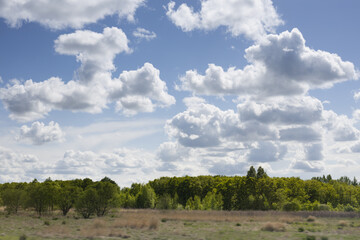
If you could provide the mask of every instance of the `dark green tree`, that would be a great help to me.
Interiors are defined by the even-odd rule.
[[[255,168],[252,166],[251,166],[247,173],[247,177],[249,178],[250,177],[256,178],[256,173],[257,175]]]

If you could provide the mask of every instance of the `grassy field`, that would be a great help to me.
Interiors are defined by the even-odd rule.
[[[359,239],[360,233],[360,219],[358,213],[318,212],[268,212],[246,211],[241,212],[211,211],[171,211],[149,210],[125,210],[115,209],[105,217],[86,219],[78,218],[76,214],[71,211],[68,217],[63,217],[60,213],[39,217],[30,212],[23,212],[16,215],[7,215],[1,211],[0,216],[0,239],[12,240],[25,239],[119,239],[125,238],[136,239],[243,239],[314,239],[322,240],[329,239]]]

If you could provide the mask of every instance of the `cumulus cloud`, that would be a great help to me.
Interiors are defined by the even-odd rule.
[[[320,172],[324,170],[324,164],[323,162],[311,161],[313,162],[305,161],[297,161],[299,160],[295,161],[291,164],[291,168],[297,170],[299,170],[303,172]]]
[[[30,180],[35,176],[41,172],[40,167],[39,160],[36,156],[29,154],[23,154],[0,146],[0,157],[1,161],[0,170],[0,182],[8,182]]]
[[[322,103],[317,99],[309,96],[303,97],[284,98],[274,99],[272,101],[266,101],[264,102],[248,100],[241,103],[237,106],[239,114],[241,121],[246,121],[255,120],[267,124],[280,124],[284,125],[299,124],[311,124],[322,120],[323,119],[322,115],[323,109]]]
[[[77,61],[81,62],[81,66],[78,72],[78,76],[81,81],[86,82],[97,80],[104,80],[110,77],[107,75],[116,68],[112,62],[116,55],[122,52],[131,52],[131,50],[128,46],[128,41],[127,37],[123,31],[115,27],[110,28],[104,28],[103,33],[99,33],[87,30],[79,30],[73,33],[60,35],[55,41],[55,48],[56,52],[66,55],[72,55],[76,56]]]
[[[355,92],[353,97],[354,97],[355,100],[359,100],[360,98],[360,91],[356,92]]]
[[[41,122],[36,122],[32,123],[30,127],[23,125],[20,130],[20,135],[18,136],[18,140],[27,140],[31,142],[32,144],[37,145],[41,145],[49,142],[62,141],[64,140],[64,134],[59,125],[59,124],[52,121],[47,125]]]
[[[296,127],[284,129],[280,130],[280,140],[283,141],[290,141],[309,142],[322,140],[321,139],[322,136],[321,133],[310,127],[300,126],[302,127]]]
[[[320,143],[314,143],[316,144],[312,144],[305,147],[306,159],[307,160],[314,161],[323,160],[323,156],[324,157],[322,152],[323,150],[323,145]]]
[[[67,27],[81,29],[85,24],[94,23],[108,16],[116,15],[120,18],[126,17],[129,21],[133,21],[136,9],[144,3],[144,0],[107,0],[89,1],[85,0],[69,1],[57,1],[45,0],[40,2],[36,0],[12,1],[0,0],[0,17],[4,18],[11,27],[19,27],[24,22],[37,22],[52,29],[63,29]]]
[[[324,111],[323,115],[326,121],[324,125],[325,128],[331,133],[334,140],[337,141],[355,141],[359,139],[360,133],[358,129],[354,126],[355,120],[353,119],[349,119],[347,116],[343,115],[339,115],[332,111]]]
[[[286,31],[278,35],[271,34],[267,36],[259,42],[247,49],[245,57],[250,64],[241,69],[237,69],[232,67],[225,71],[222,67],[210,64],[204,75],[199,74],[196,70],[188,70],[184,76],[180,77],[181,84],[178,88],[182,90],[192,91],[197,94],[208,95],[230,95],[251,96],[259,98],[277,96],[291,96],[305,94],[309,89],[322,88],[328,88],[332,86],[336,83],[352,79],[358,79],[358,73],[351,62],[343,61],[338,55],[319,50],[317,51],[310,48],[305,45],[305,41],[301,33],[298,29],[294,29],[290,32]]]
[[[116,102],[116,111],[122,111],[127,115],[132,115],[138,112],[152,112],[157,107],[166,107],[175,103],[175,98],[167,93],[166,83],[160,79],[160,71],[148,62],[142,67],[136,70],[122,72],[118,78],[112,78],[112,71],[116,68],[113,64],[114,57],[121,52],[130,52],[126,35],[119,28],[104,28],[103,33],[87,31],[78,31],[74,33],[62,35],[55,41],[55,50],[62,54],[74,55],[82,64],[77,72],[79,79],[64,82],[59,78],[51,78],[42,82],[35,82],[28,80],[23,84],[19,82],[15,82],[5,88],[0,88],[0,97],[5,108],[10,111],[10,118],[21,122],[25,122],[43,118],[53,110],[62,110],[81,111],[91,113],[100,113],[109,103]]]
[[[151,168],[155,168],[157,164],[154,160],[153,154],[147,152],[139,149],[132,149],[122,148],[120,149],[116,149],[112,152],[97,153],[90,151],[78,151],[70,150],[65,153],[62,159],[56,162],[52,171],[55,174],[59,174],[83,176],[89,176],[93,175],[97,176],[112,175],[117,175],[121,173],[132,172],[139,174],[138,170],[143,172],[151,171]]]
[[[252,148],[247,156],[248,160],[252,162],[274,162],[282,159],[286,153],[288,148],[284,145],[282,145],[276,144],[272,142],[258,142],[254,148]]]
[[[173,23],[184,31],[191,31],[195,29],[209,30],[213,30],[219,27],[223,26],[234,36],[243,35],[250,39],[259,39],[268,32],[273,32],[277,26],[281,25],[283,22],[277,13],[271,0],[256,0],[252,1],[240,0],[206,0],[201,2],[201,7],[200,11],[194,11],[193,7],[189,6],[185,3],[182,4],[175,10],[175,2],[171,1],[167,7],[167,15]]]
[[[165,129],[166,129],[168,134],[178,140],[183,146],[192,147],[213,147],[218,146],[225,141],[255,141],[260,140],[273,139],[277,137],[277,133],[275,131],[264,124],[251,122],[242,123],[236,113],[232,110],[223,111],[213,105],[202,102],[199,98],[187,98],[184,102],[188,104],[188,110],[178,114],[171,119],[167,121]]]
[[[155,32],[147,30],[147,29],[142,28],[138,28],[133,32],[133,36],[137,38],[144,39],[148,41],[153,39],[157,36]]]

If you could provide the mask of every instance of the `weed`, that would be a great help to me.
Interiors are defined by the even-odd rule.
[[[27,238],[28,237],[24,234],[20,236],[19,239],[20,240],[26,240]]]
[[[307,235],[305,239],[308,240],[316,240],[316,237],[314,236],[308,235],[308,237]]]
[[[62,225],[65,225],[66,223],[66,221],[64,219],[62,222]]]
[[[304,232],[306,230],[302,227],[299,227],[298,230],[298,232]]]
[[[44,223],[44,225],[49,226],[50,224],[51,223],[47,220],[45,220]]]
[[[154,218],[153,217],[150,221],[149,225],[149,229],[151,230],[155,230],[158,229],[159,222],[158,219]]]
[[[322,235],[321,240],[328,240],[328,237],[324,236],[323,237]]]
[[[277,222],[273,223],[269,222],[265,224],[261,229],[261,230],[266,231],[275,232],[273,231],[278,232],[284,232],[285,230],[285,225],[282,223]]]
[[[343,227],[349,226],[348,225],[348,223],[346,221],[342,220],[341,219],[338,223],[338,226]]]
[[[241,226],[241,223],[236,223],[236,226]]]
[[[168,221],[167,220],[166,218],[162,218],[161,221],[162,222],[164,223]]]
[[[59,219],[57,217],[53,217],[53,218],[51,219],[55,221]]]
[[[311,215],[307,217],[307,221],[310,222],[315,222],[316,221],[316,217],[315,216],[311,216]]]

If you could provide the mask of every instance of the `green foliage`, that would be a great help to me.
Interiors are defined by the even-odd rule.
[[[256,173],[257,175],[255,168],[252,166],[251,166],[247,173],[247,177],[257,178],[256,177]]]
[[[8,214],[13,213],[17,213],[17,212],[19,208],[23,203],[23,202],[25,199],[25,191],[21,189],[12,188],[8,188],[8,189],[3,190],[1,194],[2,201],[6,211]]]
[[[74,186],[73,186],[69,184],[65,184],[65,185],[57,190],[56,195],[56,200],[59,207],[62,212],[63,215],[66,216],[70,209],[74,206],[75,202],[79,195],[82,190],[81,188]]]
[[[136,196],[135,204],[137,208],[153,208],[155,207],[156,195],[154,191],[151,187],[150,185],[143,185],[140,190],[138,194]]]
[[[85,190],[85,191],[81,193],[75,204],[76,211],[85,218],[88,218],[95,213],[96,209],[97,193],[95,189],[90,187]]]
[[[286,202],[283,206],[283,210],[286,211],[299,211],[301,207],[299,202],[294,200],[295,201]]]
[[[220,194],[216,194],[216,192],[214,191],[212,192],[208,192],[208,193],[202,201],[202,205],[204,210],[221,210],[223,205],[222,195]]]

